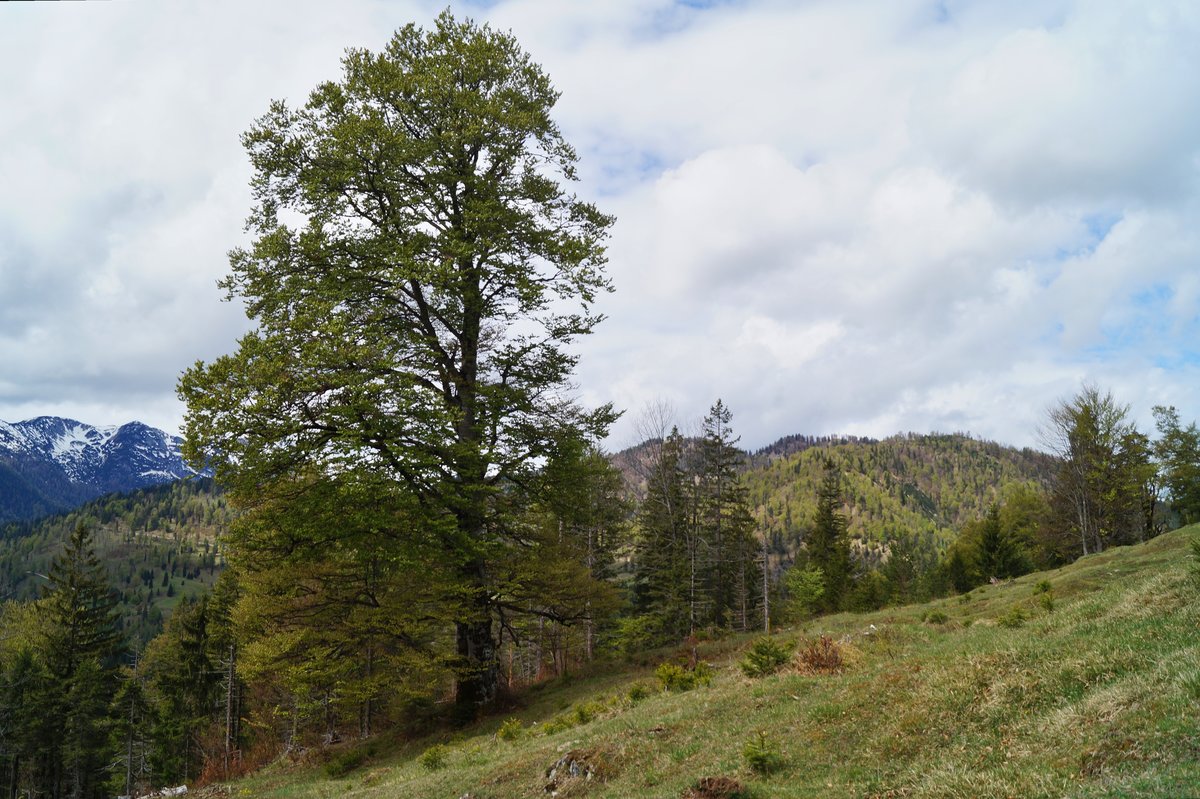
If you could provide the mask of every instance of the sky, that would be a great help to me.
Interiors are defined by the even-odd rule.
[[[1200,415],[1200,4],[1191,2],[840,0],[671,2],[667,0],[497,0],[450,5],[454,12],[511,32],[562,91],[554,116],[580,156],[578,194],[618,218],[607,246],[614,291],[597,304],[608,319],[579,346],[578,393],[586,404],[609,402],[626,411],[606,443],[611,450],[633,444],[647,407],[671,407],[682,429],[693,429],[717,397],[725,401],[747,449],[793,433],[885,436],[898,432],[958,432],[1034,448],[1048,407],[1090,382],[1110,391],[1150,431],[1152,405],[1175,405],[1186,422]],[[176,432],[184,414],[174,386],[184,368],[229,352],[252,323],[218,288],[230,249],[247,243],[250,168],[238,138],[275,98],[299,105],[320,81],[337,78],[346,47],[380,48],[406,22],[428,26],[446,2],[116,0],[78,3],[0,3],[0,418],[10,422],[53,413],[100,425],[139,420]]]

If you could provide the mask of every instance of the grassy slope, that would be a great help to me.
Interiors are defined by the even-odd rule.
[[[569,749],[590,749],[607,761],[613,774],[606,782],[578,785],[560,796],[677,798],[701,776],[726,775],[742,781],[758,797],[1200,797],[1200,591],[1187,577],[1193,528],[1084,559],[1069,567],[925,605],[867,614],[830,616],[779,637],[785,641],[824,632],[846,637],[852,667],[836,676],[805,676],[792,670],[757,680],[745,679],[735,663],[747,640],[720,641],[708,654],[718,668],[713,685],[684,693],[655,693],[635,704],[627,698],[632,683],[654,684],[651,670],[633,668],[532,691],[520,717],[527,731],[512,742],[494,737],[498,718],[451,739],[434,737],[397,746],[340,779],[330,779],[319,767],[278,764],[233,786],[233,795],[261,797],[460,797],[468,793],[474,799],[544,796],[545,770]],[[765,778],[749,772],[742,754],[743,744],[761,731],[778,744],[787,762],[783,771]],[[608,707],[592,721],[549,735],[537,731],[549,718],[571,714],[582,702],[603,702]],[[420,763],[421,752],[438,740],[447,741],[446,767],[432,772]],[[995,623],[1015,605],[1029,611],[1029,621],[1014,630]],[[1036,585],[1045,579],[1052,585],[1055,608],[1050,612],[1036,602]],[[940,625],[920,620],[935,610],[950,618]]]

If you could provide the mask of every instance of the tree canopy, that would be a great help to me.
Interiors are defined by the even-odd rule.
[[[490,563],[522,534],[515,514],[540,492],[540,466],[565,440],[595,440],[615,417],[610,406],[586,411],[573,400],[569,381],[577,360],[569,345],[602,319],[591,307],[598,294],[608,290],[603,242],[613,220],[563,188],[575,177],[576,155],[549,114],[559,96],[547,76],[509,34],[455,19],[447,10],[428,31],[411,24],[399,30],[381,53],[348,50],[341,80],[322,83],[297,110],[277,100],[243,137],[254,171],[251,246],[231,252],[231,272],[222,285],[257,324],[234,353],[190,368],[180,380],[179,393],[187,404],[185,452],[196,462],[212,463],[235,502],[251,509],[265,486],[391,481],[415,500],[391,536],[423,526],[436,531],[429,556],[457,567],[461,602],[456,616],[460,706],[477,706],[493,698],[497,684]]]

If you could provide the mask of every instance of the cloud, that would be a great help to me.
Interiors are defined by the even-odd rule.
[[[1079,2],[747,2],[702,4],[631,0],[602,3],[501,0],[456,8],[515,34],[563,92],[556,116],[581,155],[579,192],[619,218],[608,249],[616,293],[600,301],[609,319],[580,345],[579,389],[584,400],[629,409],[609,445],[632,443],[633,418],[648,400],[668,398],[687,423],[723,397],[749,447],[795,432],[883,435],[902,430],[963,430],[1016,444],[1034,444],[1043,409],[1087,379],[1112,388],[1148,426],[1150,404],[1175,403],[1187,419],[1200,415],[1193,391],[1198,366],[1200,142],[1200,13],[1186,4]],[[359,0],[334,6],[306,0],[292,3],[16,4],[0,27],[0,67],[21,79],[2,84],[0,222],[0,419],[60,411],[103,424],[140,418],[173,428],[183,412],[173,396],[175,378],[192,361],[230,351],[246,322],[215,288],[249,207],[248,168],[237,138],[274,97],[300,102],[319,81],[337,76],[345,46],[380,48],[398,25],[432,20],[440,5]]]

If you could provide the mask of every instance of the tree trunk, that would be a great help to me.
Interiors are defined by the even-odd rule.
[[[373,720],[373,694],[368,694],[362,705],[360,719],[360,738],[365,739],[371,736]],[[374,653],[373,646],[368,645],[366,652],[366,659],[365,668],[369,686],[373,676],[374,660]]]
[[[476,719],[482,710],[496,698],[499,685],[499,666],[498,655],[492,629],[491,607],[485,590],[478,587],[475,594],[474,618],[456,622],[456,650],[462,670],[457,679],[455,709],[455,718],[463,723]]]
[[[769,557],[768,540],[766,531],[764,529],[763,536],[762,558],[763,562],[762,568],[763,580],[762,588],[763,608],[764,633],[770,635],[769,612]]]
[[[591,600],[588,599],[586,605],[585,630],[585,660],[590,663],[593,659],[594,622],[592,615]],[[595,556],[594,529],[589,526],[587,532],[587,565],[589,576],[595,578]]]
[[[223,760],[224,778],[228,780],[230,769],[230,763],[233,746],[234,692],[235,668],[235,646],[231,643],[228,648],[227,654],[226,671],[225,724],[224,756]]]
[[[135,714],[136,707],[134,702],[130,700],[129,726],[129,730],[127,738],[126,759],[125,790],[125,796],[133,796],[133,764],[135,732],[137,720]],[[136,658],[134,668],[136,669]]]

